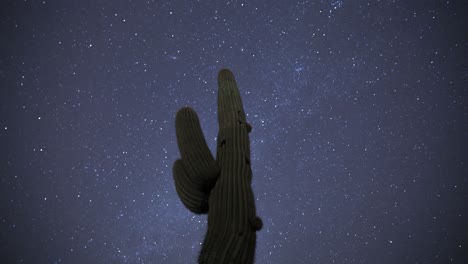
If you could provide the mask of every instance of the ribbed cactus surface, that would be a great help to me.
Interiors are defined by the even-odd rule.
[[[179,110],[176,116],[176,128],[177,140],[181,156],[174,164],[173,173],[177,192],[184,205],[191,211],[198,214],[208,213],[208,228],[199,257],[198,262],[214,264],[231,263],[247,264],[253,263],[254,259],[256,240],[256,232],[262,228],[262,221],[256,214],[254,195],[251,187],[252,175],[250,160],[250,151],[249,132],[253,129],[246,121],[246,117],[238,88],[234,77],[231,71],[224,69],[218,73],[218,114],[219,130],[217,140],[216,161],[213,157],[207,145],[200,126],[198,117],[193,109],[186,107]]]

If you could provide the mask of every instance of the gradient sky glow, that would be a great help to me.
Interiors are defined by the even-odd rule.
[[[186,104],[196,109],[210,149],[215,152],[217,131],[217,72],[223,68],[231,69],[237,80],[248,121],[252,126],[251,140],[253,183],[258,215],[263,219],[264,227],[258,234],[256,260],[257,264],[312,263],[468,263],[467,213],[468,163],[467,142],[468,120],[467,1],[342,0],[298,1],[284,0],[262,1],[106,1],[102,0],[60,1],[7,0],[1,2],[0,81],[0,145],[0,263],[195,263],[206,228],[206,216],[197,216],[187,211],[177,196],[172,176],[172,164],[180,156],[175,139],[175,112]]]

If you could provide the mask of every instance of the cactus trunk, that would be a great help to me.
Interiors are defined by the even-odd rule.
[[[239,263],[246,264],[253,263],[256,243],[256,232],[262,228],[262,221],[256,214],[254,195],[251,187],[252,175],[250,160],[250,152],[249,133],[252,128],[246,121],[246,117],[237,85],[233,75],[229,70],[223,69],[218,76],[218,114],[219,130],[217,140],[216,160],[214,160],[205,142],[195,111],[186,107],[177,112],[176,121],[177,139],[182,158],[175,162],[173,171],[176,188],[180,198],[185,206],[194,213],[208,213],[208,228],[198,260],[199,263]]]

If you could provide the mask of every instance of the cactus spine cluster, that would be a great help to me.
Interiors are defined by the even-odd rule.
[[[256,242],[256,232],[262,228],[262,221],[256,214],[254,195],[251,187],[252,175],[250,160],[250,149],[249,134],[252,128],[246,121],[246,117],[241,99],[234,76],[230,70],[224,69],[218,73],[218,116],[219,130],[217,138],[217,144],[216,161],[213,157],[205,141],[196,112],[189,107],[184,107],[176,113],[176,135],[181,158],[174,163],[173,174],[177,193],[185,207],[196,214],[208,214],[208,228],[197,263],[221,264],[226,263],[250,264],[254,262],[254,258]]]

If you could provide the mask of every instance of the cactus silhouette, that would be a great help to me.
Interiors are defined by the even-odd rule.
[[[176,113],[176,135],[181,158],[174,162],[173,173],[176,190],[180,199],[186,208],[196,214],[208,214],[208,227],[197,263],[221,264],[226,263],[250,264],[254,262],[256,242],[256,232],[262,228],[263,222],[256,214],[254,195],[251,187],[252,175],[250,160],[250,149],[249,134],[252,128],[246,121],[246,117],[241,99],[234,76],[230,70],[224,69],[218,73],[218,119],[219,127],[217,142],[216,161],[213,157],[205,141],[196,112],[191,107],[183,107]]]

